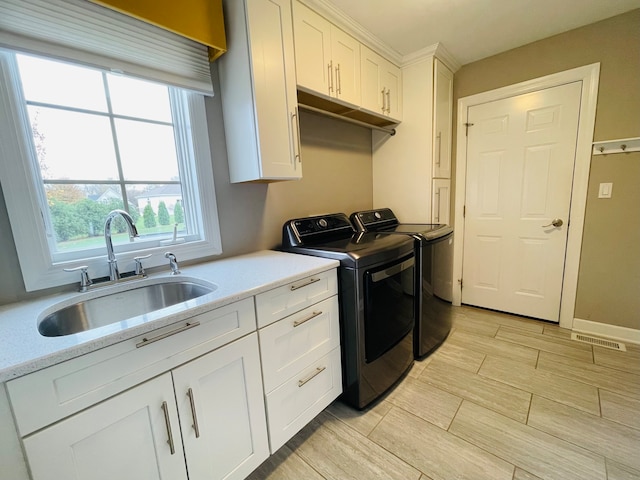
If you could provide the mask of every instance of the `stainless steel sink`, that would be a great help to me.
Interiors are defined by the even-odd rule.
[[[48,337],[63,336],[85,331],[126,320],[206,295],[216,289],[215,285],[204,285],[189,281],[172,281],[170,282],[150,284],[136,287],[115,293],[110,293],[71,304],[46,315],[38,322],[38,330],[41,335]]]

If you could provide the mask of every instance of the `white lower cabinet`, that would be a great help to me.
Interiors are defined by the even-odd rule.
[[[49,427],[24,439],[24,445],[33,480],[89,479],[93,480],[132,479],[169,479],[178,480],[187,478],[181,441],[179,435],[178,417],[170,373],[158,377]],[[169,441],[172,437],[173,453]]]
[[[270,446],[271,454],[275,452],[342,393],[342,383],[338,299],[336,292],[337,278],[336,270],[332,270],[261,294],[256,299],[258,325],[267,325],[259,329],[259,333]],[[273,318],[277,318],[276,311],[283,317],[270,323]]]
[[[216,479],[243,479],[269,456],[257,338],[257,333],[245,337],[120,394],[23,439],[33,480],[88,479],[94,480],[133,479],[209,480]]]
[[[172,372],[180,419],[180,426],[190,480],[242,479],[247,476],[269,456],[257,335],[254,333],[225,347],[178,368]]]
[[[337,272],[333,268],[218,308],[10,381],[5,386],[32,480],[191,480],[244,479],[264,461],[335,399],[342,391]]]

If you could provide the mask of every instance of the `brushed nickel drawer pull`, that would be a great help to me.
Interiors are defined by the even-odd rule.
[[[175,448],[170,421],[167,402],[163,401],[162,405],[162,409],[164,413],[165,424],[167,431],[168,439],[167,443],[168,443],[170,447],[170,451],[171,455],[175,454]]]
[[[326,370],[326,366],[322,366],[324,367],[317,367],[315,371],[305,379],[303,379],[298,381],[298,387],[302,387],[303,386],[307,383],[325,370]]]
[[[187,395],[189,398],[193,421],[193,425],[192,426],[195,432],[196,439],[197,437],[198,439],[200,435],[198,422],[197,419],[196,409],[195,404],[193,392],[192,388],[188,388]]]
[[[320,315],[322,315],[323,311],[314,311],[312,314],[305,318],[300,320],[297,320],[293,322],[293,326],[294,328],[299,326],[307,322]]]
[[[310,279],[304,283],[299,285],[291,285],[290,290],[293,291],[307,286],[317,282],[321,280],[320,278],[312,278]]]
[[[141,341],[136,344],[136,348],[144,347],[145,346],[173,335],[200,325],[200,321],[196,321],[192,322],[188,322],[184,325],[176,329],[159,335],[155,337],[149,338],[144,337]]]

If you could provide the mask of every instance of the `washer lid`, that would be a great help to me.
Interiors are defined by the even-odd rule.
[[[357,268],[396,259],[404,255],[411,254],[413,250],[413,239],[409,236],[394,235],[381,232],[362,232],[356,233],[345,214],[333,214],[288,220],[283,227],[283,240],[282,249],[286,251],[324,257],[340,260],[342,265]]]

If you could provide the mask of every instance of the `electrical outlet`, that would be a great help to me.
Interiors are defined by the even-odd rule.
[[[613,184],[611,183],[600,183],[599,186],[599,191],[598,198],[611,198],[612,196],[612,190]]]

